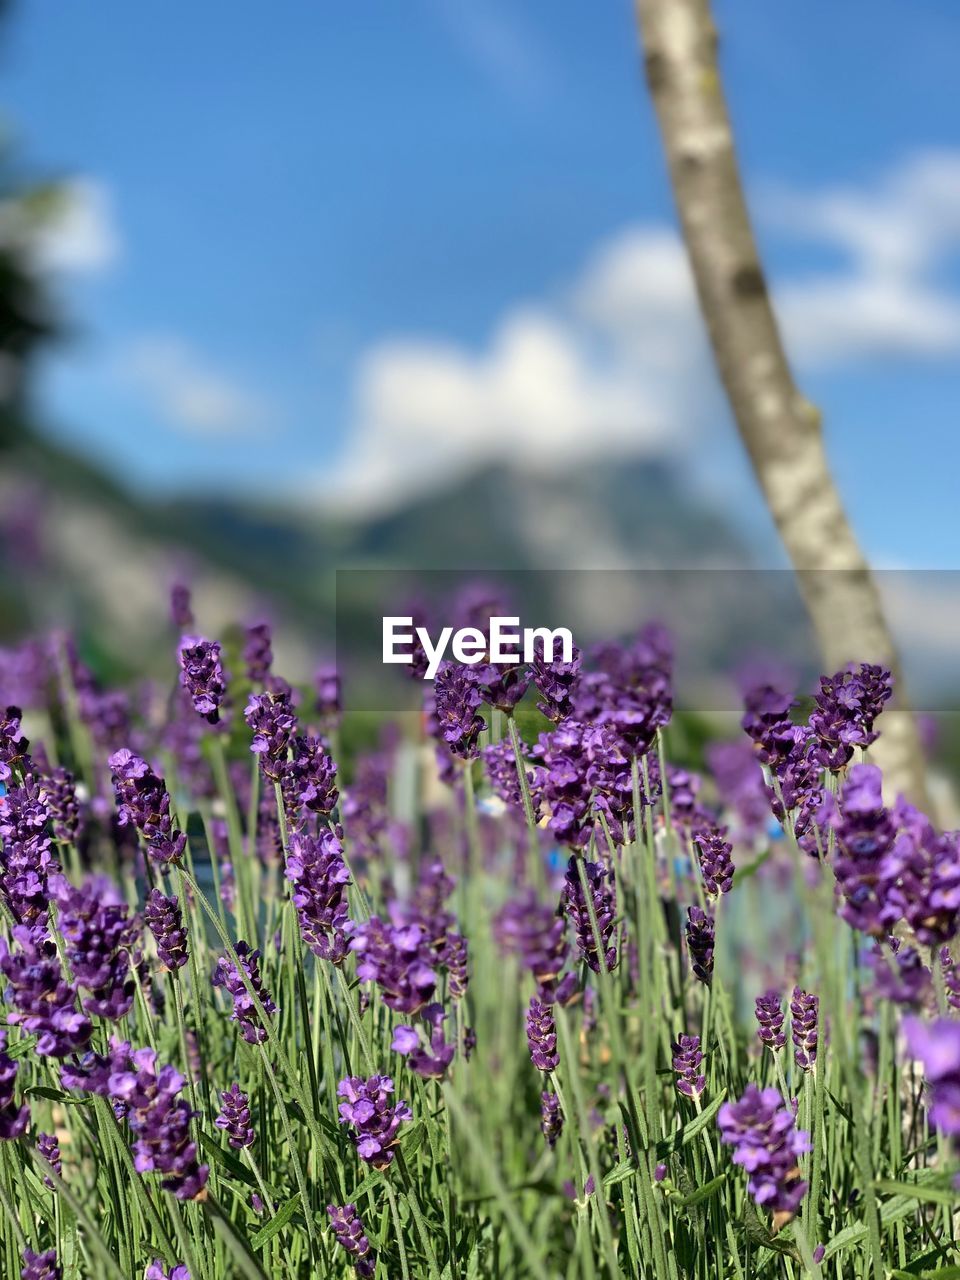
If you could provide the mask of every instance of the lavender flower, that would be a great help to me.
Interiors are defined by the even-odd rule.
[[[553,1013],[550,1006],[532,997],[529,1006],[526,1021],[528,1046],[532,1063],[540,1071],[547,1072],[555,1070],[559,1064],[559,1054],[557,1050],[557,1034]]]
[[[874,972],[875,980],[873,990],[873,995],[899,1005],[911,1007],[920,1010],[929,1003],[933,993],[932,974],[914,948],[902,946],[899,939],[890,939],[892,955],[888,955],[882,946],[877,943],[867,959]]]
[[[569,949],[566,919],[547,906],[539,903],[532,889],[525,889],[519,896],[505,904],[494,920],[494,935],[499,946],[507,954],[517,955],[536,980],[538,998],[544,1003],[553,1003],[557,996],[558,983]],[[566,988],[562,994],[569,998],[570,991]]]
[[[37,1035],[36,1054],[61,1058],[82,1050],[90,1039],[92,1028],[89,1018],[76,1008],[76,992],[65,980],[55,944],[42,925],[33,926],[17,925],[11,931],[14,948],[4,939],[0,939],[0,969],[8,982],[3,999],[15,1009],[8,1016],[8,1023],[21,1025],[26,1033]]]
[[[61,1280],[62,1271],[57,1262],[56,1250],[52,1248],[38,1254],[27,1246],[22,1252],[23,1267],[20,1272],[21,1280]]]
[[[403,1122],[413,1118],[409,1105],[402,1101],[391,1106],[390,1098],[394,1091],[393,1079],[385,1076],[375,1075],[368,1078],[347,1077],[338,1084],[337,1094],[345,1100],[338,1106],[341,1123],[352,1126],[351,1138],[361,1159],[378,1169],[387,1168],[394,1159],[399,1128]]]
[[[841,770],[851,759],[855,746],[866,747],[877,739],[874,723],[892,694],[892,678],[889,671],[878,665],[862,664],[857,668],[850,667],[830,677],[821,677],[819,690],[815,698],[815,709],[810,718],[810,726],[818,740],[817,758],[824,767],[834,772]]]
[[[939,955],[947,1001],[950,1007],[955,1010],[960,1010],[960,966],[954,963],[948,948],[943,946]]]
[[[169,1273],[164,1270],[164,1265],[161,1259],[157,1258],[145,1270],[144,1280],[191,1280],[190,1274],[185,1264],[176,1264]]]
[[[58,767],[40,783],[41,794],[50,815],[56,839],[64,843],[75,843],[80,832],[82,820],[80,805],[77,797],[75,777],[63,767]]]
[[[112,1020],[119,1020],[131,1010],[135,996],[135,983],[130,970],[140,962],[138,946],[140,931],[139,918],[131,917],[125,902],[114,885],[104,877],[91,877],[76,889],[61,875],[51,879],[50,887],[58,906],[58,925],[66,946],[66,958],[78,988],[91,992],[82,1002],[85,1012]]]
[[[573,709],[572,695],[580,681],[582,664],[582,653],[574,646],[570,662],[545,660],[545,643],[538,637],[531,667],[532,680],[542,700],[536,704],[541,713],[556,724],[570,716]]]
[[[478,713],[482,698],[472,673],[467,667],[451,662],[442,662],[434,682],[435,719],[440,738],[452,754],[464,760],[474,759],[478,755],[477,740],[486,723]]]
[[[718,1120],[722,1142],[734,1147],[733,1161],[749,1173],[748,1190],[758,1205],[773,1211],[775,1226],[782,1226],[794,1217],[806,1193],[806,1183],[801,1179],[798,1164],[800,1156],[810,1150],[808,1134],[795,1128],[795,1116],[775,1088],[760,1089],[751,1082],[738,1102],[727,1102],[719,1109]]]
[[[140,833],[147,845],[147,851],[151,858],[161,864],[177,863],[181,860],[186,847],[186,835],[177,830],[171,814],[171,801],[163,780],[156,775],[142,758],[124,748],[110,755],[108,762],[112,775],[117,804],[118,822],[121,827],[132,826]]]
[[[395,1011],[413,1014],[430,1001],[436,987],[437,977],[433,952],[429,944],[429,936],[422,924],[396,925],[387,923],[377,916],[372,916],[366,922],[355,926],[350,948],[360,955],[356,973],[362,981],[374,981],[381,990],[385,1003]]]
[[[758,1025],[758,1035],[762,1043],[775,1052],[783,1048],[786,1042],[786,1036],[784,1032],[784,1013],[780,993],[774,990],[769,990],[755,1000],[755,1012]]]
[[[769,800],[763,774],[754,752],[747,742],[717,742],[706,747],[706,757],[721,798],[736,817],[735,832],[739,839],[752,841],[763,832],[769,819]]]
[[[442,1025],[447,1016],[441,1005],[434,1003],[424,1008],[420,1017],[429,1029],[427,1045],[423,1044],[415,1029],[407,1024],[396,1027],[391,1048],[407,1057],[410,1067],[418,1074],[427,1079],[443,1079],[455,1054],[455,1045],[445,1041]]]
[[[36,1149],[58,1177],[62,1174],[62,1162],[59,1144],[55,1135],[41,1132],[37,1136]],[[44,1179],[49,1187],[54,1185],[49,1178]]]
[[[472,680],[479,690],[482,701],[506,714],[511,714],[526,692],[530,682],[530,675],[523,666],[482,663],[472,668]]]
[[[159,959],[164,968],[172,972],[186,965],[188,958],[187,934],[183,926],[182,914],[177,896],[166,897],[158,888],[152,888],[144,910],[144,918],[155,938]]]
[[[182,582],[174,582],[170,589],[170,614],[173,625],[180,632],[193,625],[194,621],[190,588]]]
[[[286,877],[293,885],[292,899],[297,911],[302,936],[309,947],[319,957],[340,965],[347,954],[348,942],[344,931],[348,920],[346,889],[350,882],[350,874],[344,862],[340,841],[332,830],[325,830],[318,838],[298,832],[291,836],[286,862]]]
[[[336,728],[342,714],[340,677],[335,665],[327,663],[319,666],[314,674],[315,710],[322,725],[328,729]]]
[[[931,1089],[932,1099],[928,1117],[938,1130],[954,1139],[954,1146],[960,1138],[960,1022],[941,1018],[926,1024],[913,1016],[905,1020],[903,1026],[908,1053],[913,1058],[920,1060]]]
[[[355,1207],[351,1202],[341,1207],[328,1205],[327,1210],[336,1239],[341,1246],[350,1256],[357,1275],[366,1278],[373,1277],[376,1270],[376,1253],[373,1251]]]
[[[223,986],[233,998],[233,1010],[230,1020],[237,1022],[244,1040],[251,1044],[264,1042],[267,1037],[267,1032],[247,984],[252,988],[265,1014],[270,1017],[278,1008],[263,986],[259,970],[260,951],[251,949],[245,941],[236,943],[235,952],[246,981],[230,957],[222,957],[218,960],[213,976],[213,986]]]
[[[795,986],[790,1004],[792,1033],[796,1063],[804,1071],[814,1070],[817,1057],[818,1037],[819,997]]]
[[[266,621],[254,622],[246,628],[244,637],[243,656],[248,679],[255,685],[263,685],[269,680],[273,659],[271,643],[271,627]]]
[[[50,813],[36,778],[28,773],[20,783],[10,789],[0,809],[0,837],[3,847],[3,859],[0,868],[0,889],[14,919],[19,923],[31,924],[45,919],[49,898],[49,879],[59,871],[48,828]]]
[[[468,951],[466,939],[457,933],[449,932],[445,937],[440,957],[441,963],[447,972],[449,997],[456,1001],[465,997],[469,979],[468,972]]]
[[[292,754],[283,778],[283,790],[285,802],[290,810],[295,813],[302,808],[314,813],[329,815],[336,805],[339,795],[336,783],[337,766],[329,754],[323,739],[313,736],[297,736],[292,743]]]
[[[14,1097],[14,1085],[19,1068],[17,1063],[5,1052],[6,1040],[6,1032],[0,1032],[0,1140],[11,1140],[19,1137],[24,1133],[30,1118],[29,1109],[26,1104],[18,1106]]]
[[[734,869],[732,858],[732,846],[725,838],[725,829],[714,828],[700,831],[692,837],[698,850],[700,867],[706,892],[710,897],[718,897],[722,894],[730,891],[733,883]]]
[[[481,753],[486,771],[494,791],[512,813],[520,817],[524,816],[523,796],[513,747],[507,738],[484,747]],[[536,774],[527,771],[526,775],[534,805],[534,818],[539,821],[539,808],[536,795]]]
[[[226,695],[226,682],[220,656],[221,648],[219,643],[197,636],[183,636],[177,653],[181,670],[181,683],[190,696],[195,710],[211,724],[218,724],[220,717],[220,711]]]
[[[882,801],[880,770],[870,765],[856,765],[851,768],[840,794],[840,816],[835,822],[837,848],[833,860],[837,892],[842,898],[840,914],[852,927],[875,937],[883,937],[902,915],[901,905],[891,895],[892,881],[887,855],[892,845],[895,832],[894,825]]]
[[[608,971],[615,970],[618,960],[616,947],[609,945],[615,922],[616,907],[614,886],[609,874],[600,863],[583,861],[571,856],[568,862],[560,906],[572,923],[581,955],[593,972],[601,972],[601,961],[597,945],[604,950],[602,967]],[[589,897],[589,905],[581,882],[580,867],[583,871]],[[596,936],[591,918],[591,907],[596,924]]]
[[[558,1096],[554,1093],[544,1090],[541,1094],[541,1131],[546,1142],[551,1149],[555,1146],[561,1135],[563,1127],[563,1115],[561,1110]]]
[[[27,756],[29,743],[21,730],[22,713],[19,707],[9,705],[4,712],[0,712],[0,782],[6,782],[12,777],[14,768],[20,767]]]
[[[690,906],[687,911],[686,936],[687,945],[694,974],[705,984],[710,985],[714,966],[715,924],[713,917],[697,906]]]
[[[679,1092],[692,1099],[699,1099],[706,1086],[706,1079],[701,1070],[703,1058],[699,1036],[681,1036],[672,1046],[673,1055],[672,1065],[677,1077],[677,1088]]]
[[[239,1150],[253,1145],[255,1138],[255,1132],[252,1125],[248,1096],[240,1090],[239,1084],[234,1083],[229,1090],[221,1091],[222,1109],[214,1122],[217,1127],[225,1131],[230,1147]]]
[[[252,694],[244,711],[245,721],[253,732],[251,751],[257,755],[264,777],[273,782],[282,782],[286,771],[289,747],[297,728],[297,722],[289,696],[282,694],[275,696],[271,693]]]

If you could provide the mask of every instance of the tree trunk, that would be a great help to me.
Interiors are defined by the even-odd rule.
[[[850,661],[877,661],[893,670],[896,683],[895,708],[883,714],[883,734],[871,752],[883,768],[888,789],[903,791],[917,803],[926,803],[924,758],[901,676],[897,651],[883,613],[877,587],[848,521],[826,459],[819,411],[802,396],[794,382],[774,315],[740,179],[731,124],[717,63],[717,37],[707,0],[636,0],[648,82],[657,114],[683,234],[717,367],[742,439],[781,538],[795,570],[826,666],[832,671]]]

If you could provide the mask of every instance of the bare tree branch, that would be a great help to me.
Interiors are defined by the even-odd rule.
[[[827,666],[834,669],[853,659],[881,662],[895,672],[898,710],[885,713],[885,732],[874,750],[889,785],[921,803],[926,799],[922,750],[903,684],[897,652],[883,612],[877,587],[848,521],[827,462],[818,410],[803,397],[793,379],[772,307],[740,179],[731,124],[717,63],[717,36],[707,0],[636,0],[647,78],[657,114],[681,225],[716,363],[744,445],[798,579]]]

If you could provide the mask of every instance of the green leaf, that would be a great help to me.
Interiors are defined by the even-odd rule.
[[[698,1204],[714,1195],[724,1184],[728,1178],[728,1174],[724,1172],[702,1186],[685,1195],[672,1197],[672,1202],[682,1207],[691,1207]]]
[[[250,1246],[253,1250],[258,1251],[285,1227],[293,1217],[300,1203],[299,1195],[294,1195],[282,1205],[271,1221],[251,1238]]]
[[[38,1040],[38,1036],[31,1036],[20,1039],[6,1049],[7,1056],[12,1059],[16,1060],[24,1056],[34,1048]]]
[[[678,1151],[687,1144],[702,1130],[711,1122],[726,1098],[727,1091],[725,1088],[698,1116],[676,1131],[669,1137],[657,1143],[655,1149],[655,1153],[658,1160],[665,1160],[669,1155]]]
[[[33,1085],[24,1089],[24,1096],[38,1097],[50,1100],[62,1105],[89,1106],[92,1101],[86,1097],[78,1097],[47,1086]]]
[[[400,1145],[404,1157],[409,1157],[415,1154],[423,1144],[427,1132],[425,1122],[421,1120],[415,1123],[403,1136]]]
[[[943,1179],[943,1175],[937,1175],[936,1182],[932,1179],[928,1182],[918,1183],[907,1181],[881,1180],[874,1183],[877,1191],[883,1194],[902,1196],[913,1200],[952,1206],[956,1205],[958,1200],[957,1192],[950,1187],[948,1177],[946,1186],[935,1185]]]
[[[208,1134],[201,1131],[198,1135],[199,1141],[206,1155],[214,1162],[230,1173],[232,1177],[252,1187],[256,1187],[256,1181],[251,1171],[237,1159],[234,1155],[223,1148]]]

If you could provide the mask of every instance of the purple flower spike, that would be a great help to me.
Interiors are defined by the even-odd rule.
[[[58,766],[48,777],[43,779],[40,784],[41,794],[50,814],[56,839],[64,843],[74,843],[81,829],[82,819],[80,806],[77,795],[75,777],[67,770]]]
[[[0,840],[3,846],[3,859],[0,868],[0,890],[15,920],[24,924],[42,923],[46,916],[49,897],[49,879],[60,870],[48,831],[48,824],[51,814],[37,779],[28,774],[21,783],[10,788],[0,807]]]
[[[283,793],[286,806],[294,815],[304,808],[312,813],[327,815],[331,814],[340,795],[336,784],[337,766],[329,754],[321,737],[300,735],[292,740],[292,754],[283,778]]]
[[[170,591],[170,615],[174,627],[181,632],[194,625],[190,587],[179,581],[172,584]]]
[[[557,1034],[553,1013],[550,1006],[532,997],[529,1007],[526,1020],[528,1046],[532,1063],[540,1071],[547,1072],[555,1070],[559,1064],[559,1054],[557,1050]]]
[[[91,1038],[92,1028],[89,1018],[76,1008],[76,990],[65,981],[56,946],[42,925],[30,927],[17,925],[11,930],[15,951],[5,939],[0,939],[0,968],[8,983],[3,999],[15,1009],[8,1017],[8,1023],[21,1025],[26,1033],[38,1035],[37,1055],[63,1058],[83,1050]]]
[[[687,911],[686,938],[693,971],[699,980],[707,985],[711,983],[714,965],[715,923],[712,916],[696,906],[690,906]]]
[[[806,1183],[801,1179],[798,1166],[800,1156],[810,1150],[809,1135],[796,1129],[794,1112],[785,1105],[779,1092],[773,1088],[761,1089],[750,1083],[739,1101],[725,1103],[717,1114],[722,1142],[734,1147],[733,1161],[749,1173],[748,1190],[757,1204],[772,1211],[778,1228],[795,1217],[806,1191]]]
[[[798,1066],[805,1071],[813,1070],[817,1061],[818,1036],[819,997],[795,986],[790,1007],[791,1011],[792,1037],[795,1049],[795,1059]]]
[[[229,1145],[236,1150],[252,1146],[255,1140],[255,1132],[252,1126],[248,1096],[240,1089],[239,1084],[234,1083],[229,1090],[221,1091],[222,1110],[213,1123],[227,1134]]]
[[[733,883],[734,869],[732,858],[732,845],[725,839],[726,831],[720,827],[707,830],[702,830],[694,835],[693,839],[698,851],[700,867],[706,892],[710,896],[715,898],[730,891]]]
[[[556,998],[558,983],[569,949],[566,919],[538,901],[534,892],[527,889],[505,904],[494,920],[494,936],[501,950],[508,955],[516,955],[533,976],[537,984],[538,998],[545,1003],[553,1003]]]
[[[434,684],[435,715],[440,736],[452,754],[464,760],[475,759],[478,754],[477,740],[486,723],[478,713],[482,699],[473,674],[469,668],[456,663],[443,662],[438,670]]]
[[[538,708],[545,716],[556,724],[570,716],[573,710],[572,696],[581,679],[582,655],[577,647],[573,646],[572,659],[569,663],[558,660],[550,662],[544,660],[544,641],[538,638],[531,667],[532,680],[542,700],[537,703]]]
[[[218,960],[213,976],[213,986],[223,986],[233,998],[233,1010],[230,1020],[237,1022],[244,1040],[249,1044],[263,1043],[267,1038],[267,1031],[263,1024],[258,1010],[243,978],[230,957],[222,957]],[[277,1011],[277,1007],[263,986],[259,970],[260,951],[251,949],[245,941],[236,943],[235,951],[246,978],[259,1000],[265,1014],[269,1016]]]
[[[17,1063],[5,1053],[6,1033],[0,1031],[0,1140],[11,1140],[20,1137],[26,1129],[30,1117],[29,1108],[25,1105],[17,1106],[14,1096],[14,1085],[19,1068]]]
[[[221,648],[219,643],[197,636],[184,636],[179,644],[178,657],[181,673],[181,683],[191,698],[195,710],[211,724],[219,723],[221,709],[226,695],[226,683],[220,656]]]
[[[57,1262],[56,1250],[52,1248],[38,1254],[28,1247],[23,1250],[21,1257],[24,1264],[20,1272],[21,1280],[61,1280],[62,1271]]]
[[[385,1076],[375,1075],[367,1079],[348,1077],[341,1081],[337,1090],[338,1096],[344,1099],[339,1106],[340,1122],[352,1126],[354,1131],[350,1136],[361,1159],[378,1169],[387,1168],[394,1159],[398,1132],[402,1123],[413,1118],[409,1105],[402,1101],[391,1106],[390,1098],[394,1091],[393,1079]]]
[[[318,666],[314,676],[315,710],[323,727],[328,730],[335,727],[339,723],[342,713],[341,690],[341,681],[336,666],[330,662]]]
[[[563,1130],[563,1115],[561,1110],[558,1096],[554,1093],[544,1090],[541,1094],[541,1131],[546,1142],[551,1149],[555,1146]]]
[[[292,899],[297,911],[302,936],[315,955],[340,965],[348,953],[348,942],[344,931],[348,922],[348,905],[346,891],[351,878],[343,859],[341,843],[332,830],[324,830],[318,838],[297,832],[291,837],[286,862],[286,877],[293,885]]]
[[[443,1079],[455,1055],[455,1044],[444,1041],[443,1024],[447,1016],[441,1005],[435,1003],[427,1006],[422,1012],[422,1020],[429,1029],[429,1043],[425,1046],[413,1027],[405,1025],[396,1027],[391,1047],[408,1058],[409,1065],[419,1075],[427,1079]]]
[[[157,1258],[145,1270],[144,1280],[191,1280],[190,1274],[185,1264],[176,1264],[169,1273],[164,1269],[164,1265],[161,1259]]]
[[[607,971],[615,969],[618,962],[617,950],[610,942],[614,927],[616,911],[615,891],[611,877],[601,863],[581,861],[572,855],[568,862],[560,904],[561,909],[572,922],[581,956],[594,972],[601,972],[601,963],[591,916],[591,905],[595,917],[599,941],[604,953],[603,964]],[[580,874],[582,865],[590,899],[589,906],[585,896]]]
[[[253,732],[251,751],[257,755],[264,777],[273,782],[282,782],[287,768],[289,745],[297,729],[297,718],[293,711],[289,694],[251,694],[244,712],[244,719]]]
[[[269,679],[273,660],[271,627],[266,621],[253,623],[246,628],[244,637],[243,656],[248,679],[255,685],[264,685]]]
[[[114,884],[104,877],[92,877],[77,889],[61,875],[51,879],[50,887],[58,908],[58,925],[66,945],[66,958],[77,986],[91,994],[83,1000],[83,1007],[87,1013],[116,1021],[128,1014],[135,998],[135,983],[130,969],[140,964],[139,942],[141,931],[139,917],[131,917],[125,902]]]
[[[905,1020],[903,1025],[908,1054],[921,1062],[931,1090],[930,1120],[940,1131],[956,1140],[960,1137],[960,1033],[960,1022],[940,1018],[929,1024],[912,1017]]]
[[[892,695],[893,683],[890,672],[879,665],[862,664],[857,668],[849,668],[829,677],[821,677],[819,690],[815,697],[816,707],[810,718],[810,726],[818,741],[816,756],[822,766],[834,772],[841,770],[852,758],[855,747],[867,747],[879,737],[873,725]]]
[[[366,1235],[364,1227],[353,1204],[349,1203],[341,1207],[330,1204],[327,1208],[334,1234],[339,1244],[350,1256],[357,1275],[366,1279],[374,1276],[376,1269],[376,1256]]]
[[[895,837],[895,826],[882,800],[882,775],[873,765],[855,765],[850,770],[840,794],[840,817],[835,823],[837,848],[833,860],[837,892],[843,898],[840,914],[850,926],[874,937],[884,937],[904,912],[896,900],[888,855]]]
[[[61,1152],[56,1135],[40,1132],[37,1136],[36,1148],[39,1153],[48,1164],[57,1176],[61,1176],[62,1170]],[[54,1185],[49,1178],[45,1178],[46,1184],[51,1187]]]
[[[112,754],[108,761],[112,776],[117,805],[118,822],[121,827],[129,825],[135,828],[146,842],[149,856],[160,864],[179,863],[186,848],[186,835],[177,830],[171,814],[171,802],[164,781],[155,774],[143,759],[125,748]]]
[[[22,713],[19,707],[9,705],[4,711],[0,711],[0,782],[6,782],[12,777],[13,769],[22,765],[27,756],[29,743],[21,730]]]
[[[373,915],[369,920],[355,927],[350,947],[359,954],[357,974],[361,981],[374,981],[381,990],[384,1001],[391,1009],[408,1014],[415,1013],[430,1001],[437,984],[436,962],[427,931],[419,922],[406,925],[389,924]]]
[[[692,1099],[700,1098],[706,1086],[706,1079],[701,1070],[703,1058],[699,1036],[680,1036],[672,1046],[673,1054],[672,1065],[677,1077],[677,1088],[679,1092]]]
[[[152,888],[144,910],[144,919],[154,936],[160,961],[165,969],[173,971],[185,966],[188,959],[187,935],[183,926],[182,913],[176,896],[167,897],[158,888]]]
[[[758,1027],[758,1035],[762,1043],[775,1052],[783,1048],[786,1042],[786,1036],[784,1032],[784,1012],[780,993],[774,990],[769,990],[755,1000],[755,1010]]]

